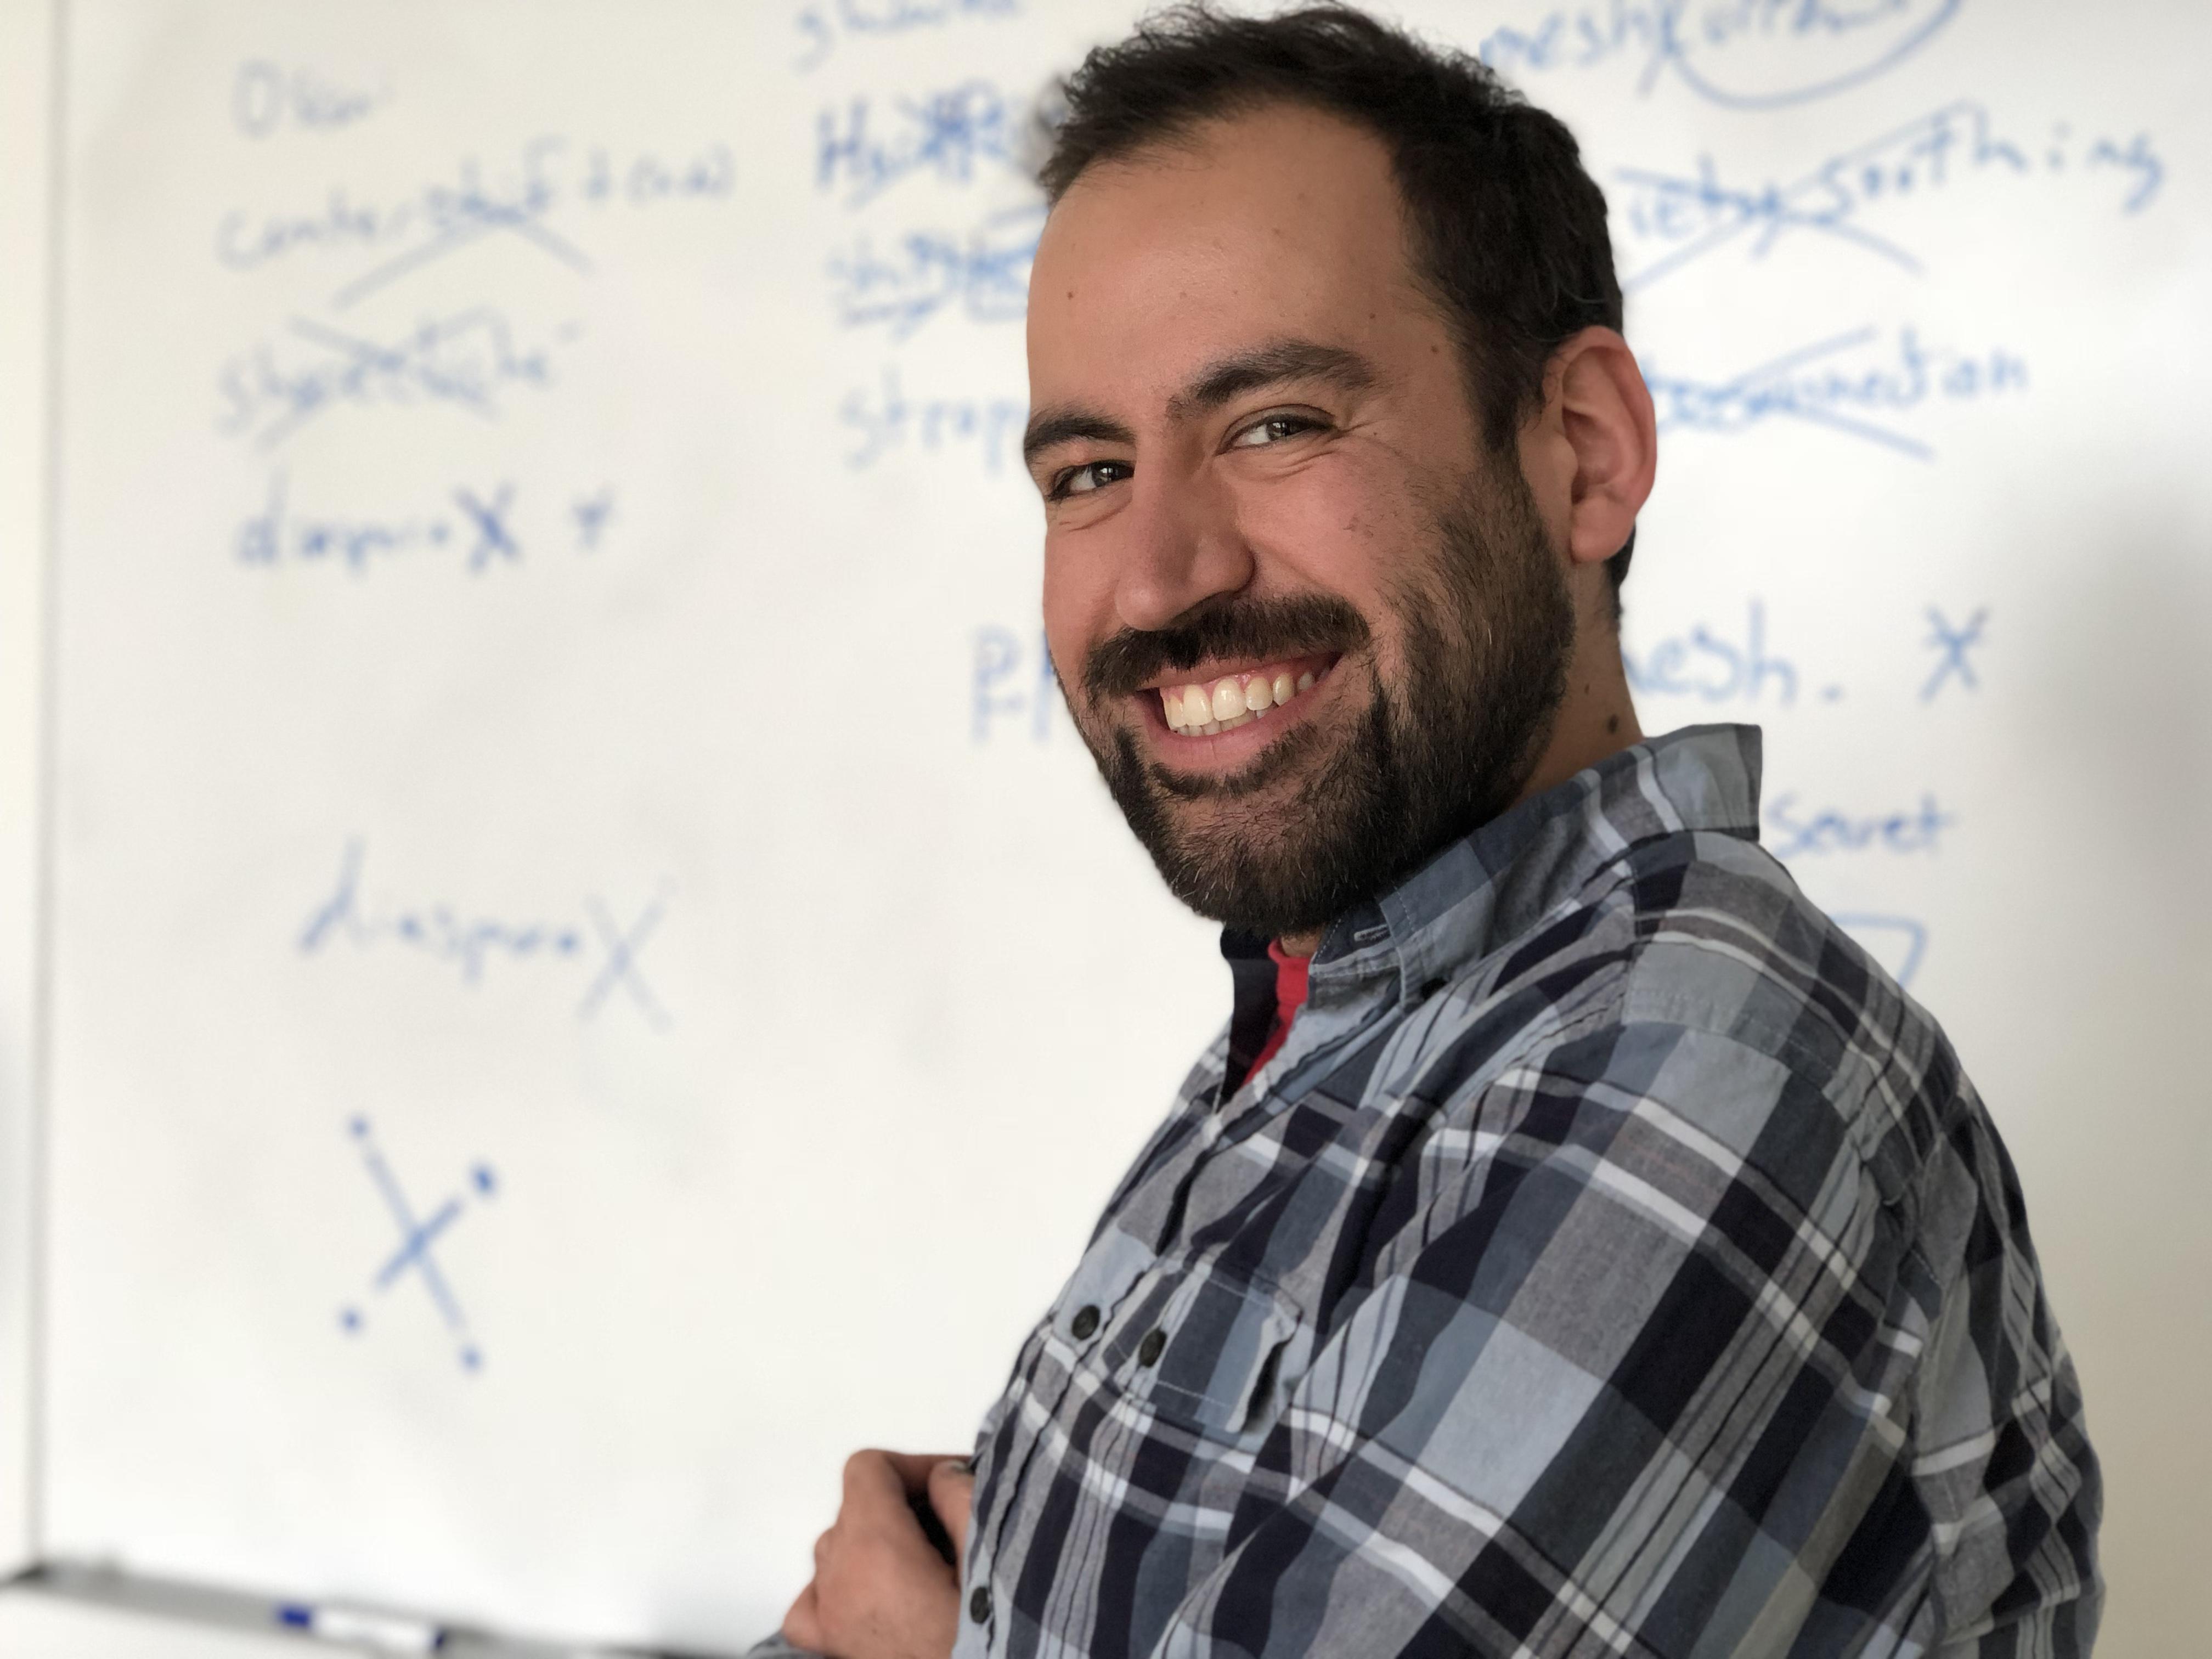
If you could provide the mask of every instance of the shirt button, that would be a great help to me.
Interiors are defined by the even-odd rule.
[[[969,1612],[973,1621],[978,1624],[988,1623],[992,1609],[992,1600],[988,1588],[979,1584],[974,1589],[969,1601]]]
[[[1079,1340],[1089,1339],[1097,1329],[1100,1321],[1100,1311],[1095,1305],[1085,1305],[1074,1315],[1071,1328],[1073,1334]]]
[[[1139,1347],[1137,1356],[1139,1365],[1149,1366],[1157,1361],[1165,1345],[1166,1338],[1164,1329],[1155,1328],[1146,1335]]]

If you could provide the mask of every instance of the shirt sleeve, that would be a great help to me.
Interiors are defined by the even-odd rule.
[[[1259,1453],[1219,1565],[1185,1597],[1155,1650],[1162,1655],[1771,1655],[1854,1651],[1931,1642],[1934,1540],[1910,1467],[1914,1373],[1940,1299],[1866,1165],[1835,1106],[1774,1059],[1698,1034],[1615,1030],[1602,1041],[1506,1076],[1442,1118],[1424,1151],[1377,1200],[1373,1261],[1357,1264],[1358,1301],[1324,1340]]]

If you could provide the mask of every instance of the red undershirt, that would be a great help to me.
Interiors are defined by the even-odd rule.
[[[1307,998],[1310,957],[1285,955],[1277,942],[1270,941],[1267,951],[1276,966],[1276,1012],[1266,1041],[1246,1075],[1255,1074],[1277,1054],[1286,1038],[1294,1017]]]

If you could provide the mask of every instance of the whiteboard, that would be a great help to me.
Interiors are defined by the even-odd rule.
[[[821,0],[793,5],[70,0],[61,15],[58,354],[45,681],[43,1320],[34,1498],[40,1552],[180,1577],[396,1602],[517,1632],[733,1650],[774,1626],[859,1444],[962,1449],[1118,1176],[1227,1008],[1211,933],[1162,892],[1058,706],[1038,635],[1038,512],[1020,467],[1023,283],[1041,212],[1018,142],[1035,93],[1134,9],[1000,0]],[[2210,484],[2198,454],[2212,209],[2199,73],[2212,24],[2183,4],[1746,8],[1650,3],[1408,6],[1569,119],[1610,200],[1634,343],[1658,397],[1663,463],[1628,588],[1626,647],[1646,729],[1735,718],[1766,727],[1768,843],[1948,1025],[2014,1152],[2110,1480],[2112,1651],[2183,1631],[2212,1455],[2186,1425],[2208,1360],[2205,1097],[2188,1036],[2206,997],[2204,883],[2185,867],[2203,815]]]
[[[39,981],[35,926],[40,891],[40,780],[45,562],[42,559],[46,404],[42,398],[49,346],[46,228],[50,218],[51,20],[40,11],[0,11],[0,151],[11,163],[0,170],[0,1575],[15,1572],[33,1559],[34,1413],[39,1145],[33,1052]]]

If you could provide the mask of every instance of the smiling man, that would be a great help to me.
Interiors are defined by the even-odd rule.
[[[2099,1483],[2074,1374],[2045,1298],[2016,1182],[1991,1123],[1941,1032],[1758,846],[1758,733],[1708,727],[1643,739],[1621,670],[1618,592],[1656,461],[1651,403],[1625,339],[1601,198],[1562,126],[1503,91],[1480,65],[1334,9],[1254,21],[1178,13],[1085,63],[1042,177],[1053,206],[1031,277],[1028,464],[1045,504],[1045,624],[1074,720],[1133,829],[1181,899],[1224,924],[1235,1005],[986,1417],[973,1460],[860,1453],[784,1638],[836,1655],[1882,1655],[2079,1656],[2094,1636]]]

